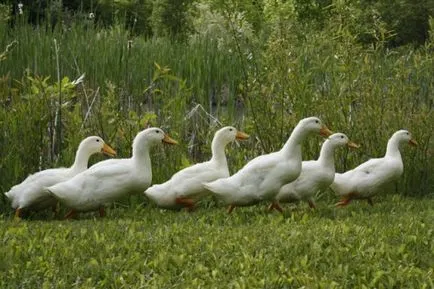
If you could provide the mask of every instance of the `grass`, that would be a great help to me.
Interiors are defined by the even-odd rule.
[[[336,209],[324,201],[319,202],[319,210],[311,211],[303,203],[296,207],[286,206],[285,215],[266,212],[264,206],[237,209],[229,216],[223,208],[212,206],[208,208],[202,207],[192,213],[160,210],[150,205],[133,209],[112,208],[105,219],[96,218],[94,214],[86,214],[78,220],[64,221],[46,219],[14,221],[8,216],[0,217],[0,288],[236,288],[433,288],[434,245],[433,241],[434,199],[415,199],[389,195],[378,199],[373,208],[362,202],[357,202],[344,209]]]

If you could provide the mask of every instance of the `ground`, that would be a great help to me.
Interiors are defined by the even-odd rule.
[[[101,219],[96,214],[86,214],[79,219],[66,221],[38,218],[29,218],[17,222],[9,215],[0,216],[0,288],[301,288],[416,288],[433,288],[434,248],[433,236],[434,212],[434,199],[417,199],[394,196],[379,197],[373,207],[364,202],[355,202],[344,208],[334,208],[331,203],[319,200],[317,210],[310,210],[306,204],[284,206],[285,213],[267,212],[265,205],[247,208],[236,208],[230,216],[225,209],[219,206],[201,207],[192,213],[161,210],[150,205],[133,208],[110,208],[106,217]]]

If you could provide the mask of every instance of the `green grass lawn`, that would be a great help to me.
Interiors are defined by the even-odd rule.
[[[325,202],[318,202],[318,209],[312,212],[306,204],[286,205],[284,215],[266,212],[265,205],[247,208],[236,208],[230,216],[222,207],[200,208],[192,213],[161,210],[151,206],[126,209],[110,209],[106,218],[101,219],[94,214],[85,214],[78,220],[63,221],[53,220],[29,219],[16,222],[9,216],[0,217],[0,288],[205,288],[329,288],[433,288],[434,246],[433,238],[434,220],[434,199],[414,199],[395,196],[387,196],[377,200],[375,206],[371,207],[365,202],[356,202],[344,209],[337,209]]]

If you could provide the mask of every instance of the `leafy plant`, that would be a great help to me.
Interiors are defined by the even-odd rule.
[[[345,209],[333,209],[323,202],[318,203],[319,208],[316,212],[302,205],[298,209],[292,206],[285,208],[285,214],[267,213],[263,207],[240,208],[228,216],[224,208],[200,208],[192,213],[159,210],[151,206],[139,207],[135,210],[118,208],[109,211],[106,219],[99,219],[91,215],[84,215],[80,220],[66,221],[25,220],[19,223],[0,217],[0,257],[0,287],[5,288],[25,288],[44,287],[69,288],[73,287],[90,288],[122,287],[173,288],[197,287],[216,288],[274,288],[278,287],[343,288],[362,288],[366,287],[391,288],[431,288],[433,269],[433,231],[430,226],[433,220],[433,199],[417,199],[387,196],[371,208],[365,203],[357,202]]]

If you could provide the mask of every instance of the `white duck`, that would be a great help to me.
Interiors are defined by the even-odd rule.
[[[138,133],[133,142],[132,158],[123,159],[113,159],[100,162],[69,180],[47,188],[57,199],[72,210],[64,218],[74,217],[78,211],[90,211],[99,209],[100,217],[105,216],[104,205],[130,193],[135,193],[142,192],[151,184],[152,176],[150,153],[151,146],[163,143],[176,144],[177,142],[172,139],[159,128],[148,128]]]
[[[113,149],[104,142],[103,139],[97,136],[91,136],[82,140],[77,150],[75,160],[72,166],[68,168],[57,168],[44,170],[28,176],[23,182],[13,187],[7,192],[4,194],[12,201],[12,208],[16,209],[15,214],[17,218],[21,217],[22,210],[26,208],[35,210],[39,210],[55,206],[56,202],[55,198],[44,189],[47,187],[65,181],[73,177],[79,173],[86,170],[88,165],[88,161],[91,155],[97,153],[102,152],[110,156],[114,156],[116,153]]]
[[[358,148],[359,146],[349,140],[345,134],[341,133],[335,133],[328,138],[323,144],[320,153],[319,158],[316,160],[302,161],[302,167],[301,174],[296,180],[281,187],[279,192],[276,197],[276,200],[280,203],[302,200],[307,201],[311,208],[315,208],[315,203],[313,199],[314,195],[327,189],[333,182],[335,175],[334,153],[336,148],[341,147],[346,145],[352,148]]]
[[[174,174],[170,180],[162,184],[154,185],[143,193],[159,206],[165,208],[175,208],[183,206],[189,209],[193,209],[195,202],[197,201],[208,193],[203,187],[203,183],[212,181],[230,176],[225,153],[226,145],[238,139],[240,140],[247,139],[249,136],[233,127],[227,126],[217,131],[214,136],[211,147],[212,153],[212,157],[208,162],[199,163],[184,169]]]
[[[399,148],[402,143],[407,142],[411,145],[417,146],[417,142],[414,140],[409,132],[405,130],[399,130],[392,135],[388,142],[385,156],[382,158],[371,159],[355,168],[344,173],[336,173],[334,181],[331,186],[332,190],[343,198],[335,206],[345,206],[349,204],[352,199],[366,199],[370,205],[373,205],[371,197],[378,193],[382,189],[384,185],[396,180],[403,174],[403,164]]]
[[[327,137],[332,133],[322,123],[317,117],[309,117],[300,121],[283,147],[280,151],[260,156],[252,160],[236,173],[228,178],[223,178],[210,183],[204,184],[205,188],[214,193],[229,205],[228,213],[231,213],[235,206],[245,206],[252,205],[261,201],[273,200],[283,185],[296,179],[299,175],[301,171],[302,153],[302,141],[309,135],[315,132]],[[272,206],[281,211],[282,210],[276,201]]]

